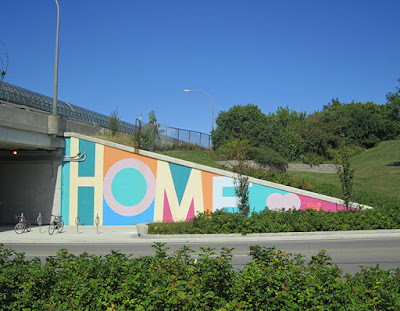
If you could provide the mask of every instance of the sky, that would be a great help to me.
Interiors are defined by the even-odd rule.
[[[209,133],[212,125],[212,105],[208,96],[200,92],[184,93],[183,89],[202,90],[213,99],[215,119],[220,111],[227,111],[235,105],[255,104],[266,114],[275,112],[280,107],[288,107],[292,110],[310,113],[320,110],[334,98],[346,103],[353,101],[385,104],[387,92],[395,92],[400,76],[400,48],[398,14],[400,7],[400,0],[330,0],[277,1],[259,0],[84,0],[59,0],[60,16],[58,99],[107,115],[117,108],[121,120],[132,123],[142,115],[146,122],[149,111],[154,110],[159,123],[174,127]],[[8,72],[4,81],[48,96],[53,97],[55,47],[57,11],[54,0],[1,0],[0,40],[7,46],[9,58]]]

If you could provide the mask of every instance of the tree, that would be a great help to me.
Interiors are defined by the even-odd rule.
[[[388,115],[386,106],[382,105],[378,105],[372,102],[363,103],[354,101],[348,104],[340,103],[336,98],[331,104],[324,106],[324,109],[320,115],[322,122],[329,124],[330,131],[339,138],[343,133],[350,144],[360,145],[369,148],[373,147],[382,140],[392,139],[395,132],[396,132],[395,125],[390,119]]]
[[[353,195],[353,186],[354,170],[351,165],[351,158],[353,154],[352,150],[346,142],[344,137],[342,134],[342,138],[338,149],[337,156],[337,161],[340,166],[338,172],[341,183],[342,193],[342,198],[344,202],[347,209],[351,206]]]
[[[235,192],[238,199],[237,204],[240,213],[244,215],[244,216],[248,216],[250,211],[249,198],[249,183],[247,175],[248,170],[246,166],[246,162],[248,159],[248,155],[251,149],[251,148],[247,140],[242,141],[239,139],[234,139],[219,148],[219,152],[222,157],[227,160],[234,160],[233,170],[236,175],[234,178]]]
[[[236,197],[238,197],[238,206],[239,212],[243,215],[247,217],[250,211],[249,198],[249,183],[248,178],[246,175],[247,170],[246,167],[247,154],[250,146],[247,141],[240,141],[238,138],[235,142],[236,148],[235,147],[234,158],[237,163],[234,167],[234,171],[237,175],[234,180]]]
[[[216,120],[217,126],[216,130],[212,133],[213,147],[216,150],[233,140],[238,139],[242,141],[247,140],[250,146],[255,148],[272,150],[279,153],[285,160],[295,160],[300,157],[301,147],[301,138],[299,134],[299,129],[306,120],[306,112],[298,113],[287,108],[279,107],[276,113],[271,113],[267,116],[255,105],[249,104],[245,106],[238,105],[234,106],[226,112],[224,111],[219,114]]]
[[[396,93],[392,93],[390,92],[386,95],[387,103],[388,104],[386,104],[392,118],[396,121],[400,121],[400,88],[398,87],[397,86],[397,91]],[[400,82],[400,79],[398,79],[398,82]]]
[[[301,150],[301,138],[299,134],[299,130],[306,119],[306,112],[298,113],[289,109],[288,107],[279,107],[275,113],[271,113],[267,116],[266,131],[265,135],[266,139],[266,145],[276,151],[287,160],[291,161],[299,158]]]
[[[212,133],[213,148],[216,150],[223,145],[235,139],[238,139],[242,141],[247,140],[251,146],[257,146],[264,145],[266,140],[264,135],[266,134],[265,127],[267,120],[266,115],[255,105],[249,104],[245,106],[235,105],[226,112],[224,111],[220,112],[216,120],[217,128]]]
[[[331,159],[330,149],[338,145],[338,137],[333,134],[329,129],[330,125],[322,121],[320,116],[321,112],[315,112],[309,116],[304,124],[300,129],[300,133],[302,144],[302,149],[301,151],[304,163],[314,164],[318,163],[312,163],[314,159],[318,159],[320,156],[324,159]]]
[[[118,110],[118,107],[112,111],[108,119],[108,126],[111,132],[111,135],[114,136],[118,133],[120,126],[120,122]]]

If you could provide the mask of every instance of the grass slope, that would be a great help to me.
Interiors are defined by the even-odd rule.
[[[352,160],[352,162],[356,171],[354,185],[356,189],[361,189],[384,194],[388,196],[393,196],[400,200],[400,140],[382,142],[379,146],[368,150],[356,156]]]
[[[386,197],[393,197],[400,200],[400,146],[400,140],[394,140],[390,141],[385,141],[381,143],[376,147],[366,150],[352,158],[352,165],[355,170],[354,185],[354,190],[356,193],[364,192],[368,192],[372,195],[383,195]],[[327,195],[335,195],[340,194],[340,181],[337,174],[323,174],[304,172],[289,172],[288,175],[304,178],[310,181],[320,192],[320,188],[329,188],[328,185],[332,188],[325,191],[332,192]]]
[[[218,168],[220,167],[217,162],[218,158],[216,154],[211,150],[200,148],[196,148],[191,150],[186,150],[182,149],[166,151],[160,151],[156,153],[158,153],[173,157],[192,162],[212,167]]]

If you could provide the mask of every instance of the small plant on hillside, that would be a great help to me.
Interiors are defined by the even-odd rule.
[[[249,200],[249,183],[247,175],[249,170],[246,166],[246,162],[248,159],[248,155],[250,150],[250,146],[247,140],[234,139],[221,146],[218,150],[219,155],[222,159],[229,160],[234,160],[233,169],[237,176],[234,178],[235,190],[236,195],[238,199],[237,207],[238,207],[240,213],[247,217],[249,213],[250,209]]]
[[[141,138],[137,138],[139,143],[139,148],[151,151],[153,151],[156,149],[160,142],[160,133],[163,132],[159,129],[160,125],[157,121],[156,115],[154,110],[153,110],[149,112],[148,117],[149,120],[147,124],[145,124],[141,130],[140,137]]]
[[[243,216],[248,216],[249,212],[250,212],[249,197],[249,184],[248,177],[244,175],[240,174],[238,174],[234,181],[235,185],[235,192],[238,198],[238,208],[241,214],[245,215]]]
[[[108,126],[111,132],[111,136],[115,137],[118,132],[120,127],[120,122],[118,110],[118,107],[112,111],[108,119]]]
[[[352,150],[346,142],[343,136],[341,140],[337,154],[337,161],[340,166],[338,172],[340,178],[342,190],[342,197],[344,201],[346,207],[348,210],[351,206],[351,202],[353,197],[353,186],[354,170],[351,165],[351,158],[353,154]]]
[[[247,217],[250,211],[249,198],[249,183],[247,175],[246,177],[247,169],[245,165],[245,162],[247,158],[247,153],[250,147],[247,141],[241,141],[237,139],[235,142],[236,146],[234,154],[233,153],[234,158],[237,162],[233,169],[237,175],[234,180],[235,188],[235,192],[238,198],[238,206],[239,212],[243,215]]]

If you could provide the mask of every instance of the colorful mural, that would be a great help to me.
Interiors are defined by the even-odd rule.
[[[158,159],[156,153],[152,157],[126,151],[87,139],[80,139],[76,137],[66,138],[65,156],[72,156],[80,152],[86,151],[86,160],[81,162],[64,162],[62,167],[61,200],[61,213],[66,224],[73,225],[79,215],[80,224],[93,225],[97,216],[100,220],[100,225],[130,225],[148,222],[163,222],[189,220],[199,212],[222,210],[237,212],[237,198],[235,193],[234,178],[227,176],[223,176],[223,171],[219,174],[191,167]],[[311,208],[319,210],[336,211],[345,207],[327,200],[301,194],[294,188],[292,192],[265,185],[261,180],[260,183],[250,183],[249,192],[251,211],[259,212],[266,208],[274,210],[303,209]]]

